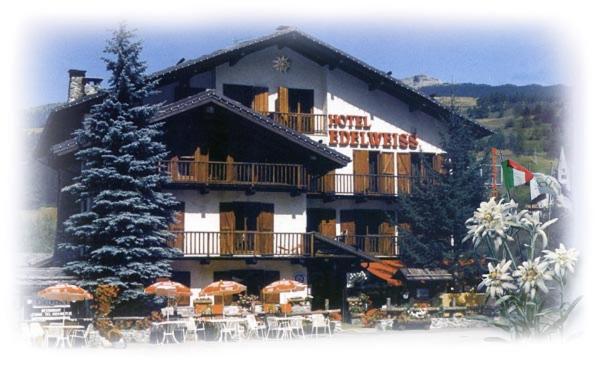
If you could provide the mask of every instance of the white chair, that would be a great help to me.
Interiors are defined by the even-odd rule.
[[[185,322],[185,328],[184,341],[186,340],[192,335],[194,340],[198,342],[198,332],[202,331],[204,335],[204,337],[206,337],[205,332],[205,330],[203,322],[200,323],[200,325],[197,325],[195,319],[192,317],[188,317]]]
[[[311,316],[312,326],[311,330],[312,334],[316,337],[319,333],[319,329],[323,329],[323,334],[328,333],[331,337],[331,330],[329,322],[324,316],[323,314],[312,314]]]
[[[266,318],[267,322],[267,328],[268,326],[267,334],[267,338],[269,338],[272,333],[276,334],[275,338],[279,338],[278,339],[282,337],[285,331],[285,329],[276,318],[272,317],[268,317]]]
[[[227,341],[228,337],[232,340],[240,340],[240,332],[239,327],[237,322],[229,320],[220,323],[220,329],[219,342]]]
[[[263,323],[259,323],[256,319],[254,315],[250,314],[246,316],[246,321],[248,325],[248,331],[247,336],[248,338],[252,336],[261,337],[263,340],[265,337],[265,331],[267,330],[267,326]]]
[[[338,320],[331,320],[330,318],[329,322],[333,325],[333,333],[342,332],[343,332],[342,323],[342,321]]]
[[[303,317],[299,316],[295,316],[290,318],[290,325],[292,334],[297,336],[299,337],[301,336],[304,340],[305,336],[305,335],[303,327]]]
[[[56,347],[65,346],[69,344],[68,339],[65,335],[64,327],[60,324],[50,324],[47,329],[45,336],[45,346],[49,348],[50,339],[56,340],[55,345]]]
[[[393,327],[393,319],[381,319],[376,322],[376,329],[377,329],[381,331],[385,331],[388,329],[392,329]]]
[[[45,333],[40,323],[36,322],[31,322],[29,325],[29,340],[35,345],[40,345],[40,346],[45,343]]]
[[[86,328],[85,330],[79,329],[76,330],[71,333],[70,338],[70,342],[73,343],[73,339],[78,339],[83,340],[85,346],[89,346],[96,339],[97,331],[95,331],[93,324],[90,323]]]

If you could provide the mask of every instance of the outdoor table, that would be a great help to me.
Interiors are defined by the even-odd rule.
[[[176,320],[168,320],[170,321],[165,321],[154,323],[152,325],[159,327],[164,326],[163,338],[161,343],[164,344],[169,336],[175,343],[179,343],[175,336],[175,329],[179,327],[186,327],[186,321]]]
[[[69,336],[72,331],[84,329],[86,327],[79,325],[68,325],[58,324],[56,325],[47,325],[42,327],[47,333],[49,328],[55,329],[57,328],[61,329],[62,334],[61,338],[57,339],[56,346],[57,348],[61,344],[68,345],[68,348],[72,346]]]
[[[219,334],[218,341],[221,342],[225,339],[224,335],[224,331],[228,323],[235,323],[236,327],[236,331],[240,334],[239,326],[244,322],[246,322],[246,318],[236,317],[220,317],[222,318],[217,318],[205,319],[204,322],[214,324],[219,330]]]

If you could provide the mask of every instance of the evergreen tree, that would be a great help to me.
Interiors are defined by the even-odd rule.
[[[177,202],[171,194],[161,191],[168,177],[157,169],[159,162],[167,157],[166,146],[160,141],[162,125],[149,123],[159,107],[144,105],[144,99],[152,93],[155,84],[145,79],[146,64],[140,60],[141,42],[135,40],[132,32],[122,25],[113,34],[104,51],[109,56],[103,59],[111,75],[106,97],[102,103],[93,107],[90,116],[85,119],[81,128],[75,131],[74,135],[83,147],[75,156],[81,163],[81,173],[65,190],[73,194],[82,207],[82,211],[69,217],[64,223],[68,241],[59,246],[69,261],[65,266],[66,271],[80,278],[80,285],[92,290],[100,284],[114,285],[119,288],[119,303],[124,304],[144,298],[143,287],[153,282],[156,278],[170,275],[170,259],[179,254],[177,250],[168,247],[167,242],[171,237],[167,227],[172,222]]]
[[[425,174],[431,177],[413,180],[411,194],[400,197],[398,207],[400,223],[408,223],[410,230],[401,229],[400,234],[402,241],[401,256],[410,266],[427,267],[436,267],[451,265],[450,270],[456,271],[459,257],[463,264],[475,254],[468,245],[461,242],[466,233],[465,222],[482,201],[487,200],[487,190],[485,182],[489,169],[482,162],[485,158],[478,158],[478,144],[472,128],[464,123],[460,118],[453,116],[448,118],[448,133],[442,136],[441,148],[446,152],[442,173],[435,171],[428,159],[423,158]]]

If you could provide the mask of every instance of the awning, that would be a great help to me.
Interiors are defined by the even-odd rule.
[[[408,281],[447,281],[452,280],[452,276],[447,270],[443,269],[436,269],[414,268],[401,268],[400,271],[402,277]]]
[[[395,277],[398,270],[405,266],[398,260],[381,260],[378,262],[364,262],[360,265],[374,276],[387,282],[391,286],[402,286],[402,281],[396,278]]]

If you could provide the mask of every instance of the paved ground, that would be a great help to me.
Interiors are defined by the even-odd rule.
[[[190,350],[195,348],[204,350],[225,351],[248,348],[259,349],[273,349],[274,345],[283,348],[296,348],[305,346],[334,348],[338,346],[351,347],[356,343],[362,347],[367,343],[382,345],[438,343],[449,345],[472,344],[474,345],[499,342],[503,342],[509,338],[506,333],[498,329],[489,327],[479,328],[451,328],[424,330],[408,330],[398,331],[394,330],[382,331],[370,328],[352,327],[346,327],[343,332],[336,333],[332,336],[324,335],[315,336],[308,335],[303,339],[296,339],[287,341],[275,340],[269,340],[265,341],[256,339],[221,343],[210,341],[189,342],[178,344],[167,344],[163,345],[149,344],[129,344],[127,349],[142,349],[159,348],[168,351],[172,349]]]

